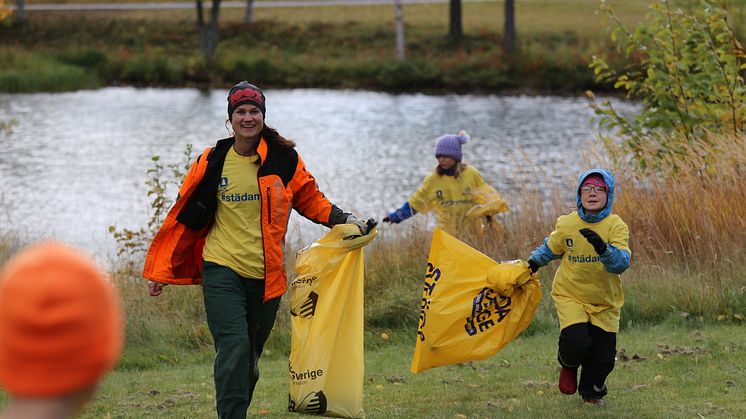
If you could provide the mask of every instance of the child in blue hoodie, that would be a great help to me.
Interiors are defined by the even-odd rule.
[[[563,394],[574,394],[577,390],[586,403],[600,404],[607,391],[605,380],[614,367],[616,350],[616,335],[619,329],[620,310],[624,302],[620,276],[630,265],[629,231],[627,226],[618,215],[611,214],[614,197],[614,180],[610,172],[600,169],[591,169],[579,175],[577,193],[577,211],[558,217],[554,231],[533,251],[528,259],[529,268],[534,272],[554,259],[563,259],[554,277],[551,293],[557,310],[561,329],[558,347],[558,360],[560,364],[559,389]],[[580,368],[580,380],[578,384],[578,372]]]

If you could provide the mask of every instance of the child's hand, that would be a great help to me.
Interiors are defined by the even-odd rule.
[[[396,213],[392,213],[384,217],[382,221],[388,223],[393,223],[397,224],[402,221],[400,219],[400,218],[396,216]]]
[[[594,248],[597,254],[601,255],[605,252],[607,248],[606,244],[597,233],[590,229],[586,228],[578,230]]]
[[[400,209],[391,213],[385,217],[383,218],[383,222],[398,224],[408,217],[405,217],[403,211]]]

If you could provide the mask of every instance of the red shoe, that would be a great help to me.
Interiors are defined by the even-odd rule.
[[[560,372],[559,379],[559,389],[563,394],[567,394],[569,395],[574,394],[577,390],[577,369],[570,369],[562,367]]]

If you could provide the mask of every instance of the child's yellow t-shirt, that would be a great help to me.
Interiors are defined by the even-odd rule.
[[[561,329],[576,323],[589,322],[609,332],[618,332],[620,313],[624,300],[620,275],[608,272],[593,247],[578,230],[589,227],[606,242],[617,248],[631,253],[629,246],[629,229],[619,216],[612,214],[597,223],[585,223],[575,211],[567,215],[559,216],[555,229],[550,235],[547,244],[550,250],[557,255],[562,255],[562,261],[555,275],[552,290],[552,294],[558,313]]]
[[[465,216],[466,212],[476,204],[474,192],[485,183],[480,173],[471,166],[467,166],[457,179],[453,176],[439,175],[435,172],[427,176],[420,187],[408,200],[410,206],[418,212],[424,213],[433,211],[437,214],[438,226],[451,234],[458,235],[458,230],[467,220]]]
[[[258,279],[264,279],[264,259],[260,219],[261,209],[261,199],[258,182],[259,159],[257,155],[249,157],[239,156],[231,146],[226,157],[217,194],[218,204],[214,223],[207,237],[203,252],[203,259],[230,268],[243,277]]]

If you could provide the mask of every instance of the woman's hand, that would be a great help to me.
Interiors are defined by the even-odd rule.
[[[359,229],[362,235],[366,235],[379,223],[372,218],[369,218],[367,221],[359,220],[353,215],[349,215],[346,220],[346,224],[355,224]]]
[[[149,295],[154,297],[160,295],[163,289],[167,284],[157,282],[153,281],[148,281],[148,285]]]

